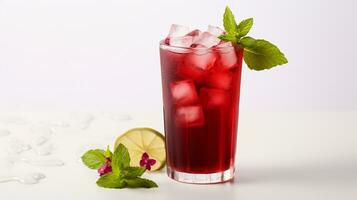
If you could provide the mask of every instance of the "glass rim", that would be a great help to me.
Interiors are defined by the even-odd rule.
[[[208,47],[186,47],[172,46],[165,43],[165,40],[161,40],[159,44],[161,50],[162,49],[169,50],[173,50],[173,52],[180,53],[200,52],[204,51],[205,52],[210,52],[214,50],[217,50],[225,52],[230,51],[235,49],[236,48],[232,45],[233,46],[223,46],[219,47],[215,46],[207,48]],[[241,47],[238,46],[239,50]]]

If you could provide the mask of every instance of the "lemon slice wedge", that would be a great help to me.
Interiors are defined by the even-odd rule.
[[[161,170],[165,165],[166,161],[165,146],[165,139],[163,135],[159,132],[153,129],[149,128],[135,128],[129,130],[117,138],[115,142],[115,149],[120,143],[125,145],[129,152],[131,160],[130,163],[131,166],[140,166],[140,161],[143,153],[147,153],[151,159],[155,159],[156,163],[152,166],[151,171]]]

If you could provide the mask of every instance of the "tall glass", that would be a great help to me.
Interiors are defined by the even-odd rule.
[[[234,47],[227,43],[219,47],[205,48],[182,48],[169,46],[161,41],[160,46],[164,115],[164,120],[166,139],[167,170],[168,176],[177,181],[188,183],[198,183],[203,184],[224,182],[233,178],[237,132],[242,61],[243,50],[238,47]]]

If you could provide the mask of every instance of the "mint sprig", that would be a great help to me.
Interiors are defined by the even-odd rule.
[[[96,182],[98,186],[106,188],[116,188],[120,189],[125,188],[148,188],[159,187],[156,183],[150,180],[142,178],[141,177],[147,169],[140,167],[136,167],[130,166],[130,156],[127,148],[123,144],[119,144],[112,154],[107,147],[107,151],[97,149],[88,151],[82,156],[82,160],[85,165],[91,169],[97,169],[106,163],[106,159],[112,160],[111,161],[112,172],[105,174],[99,178]]]
[[[117,148],[116,148],[112,157],[112,161],[111,165],[112,167],[113,173],[121,173],[125,168],[129,167],[130,163],[130,156],[128,150],[123,144],[119,144]]]
[[[88,167],[91,169],[97,169],[99,168],[105,163],[106,159],[105,155],[105,151],[100,149],[93,149],[95,150],[90,150],[85,153],[81,158],[83,163]]]
[[[253,18],[249,18],[247,19],[246,19],[242,21],[237,25],[238,33],[237,37],[240,38],[247,35],[252,27],[253,25]]]
[[[223,22],[226,34],[219,36],[220,40],[229,41],[244,49],[243,57],[245,62],[250,69],[255,70],[260,70],[269,69],[279,65],[282,65],[288,63],[287,59],[277,46],[266,40],[262,39],[255,39],[251,37],[246,36],[249,32],[253,25],[253,18],[249,18],[242,21],[238,24],[236,23],[235,18],[232,12],[228,6],[227,6],[224,13]]]

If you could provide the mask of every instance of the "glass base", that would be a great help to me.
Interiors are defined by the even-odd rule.
[[[168,165],[167,169],[167,173],[169,177],[177,181],[185,183],[198,184],[208,184],[221,183],[229,181],[233,179],[234,177],[235,172],[235,168],[233,166],[231,167],[227,170],[220,172],[213,173],[207,174],[201,174],[191,173],[181,172],[171,169]]]

